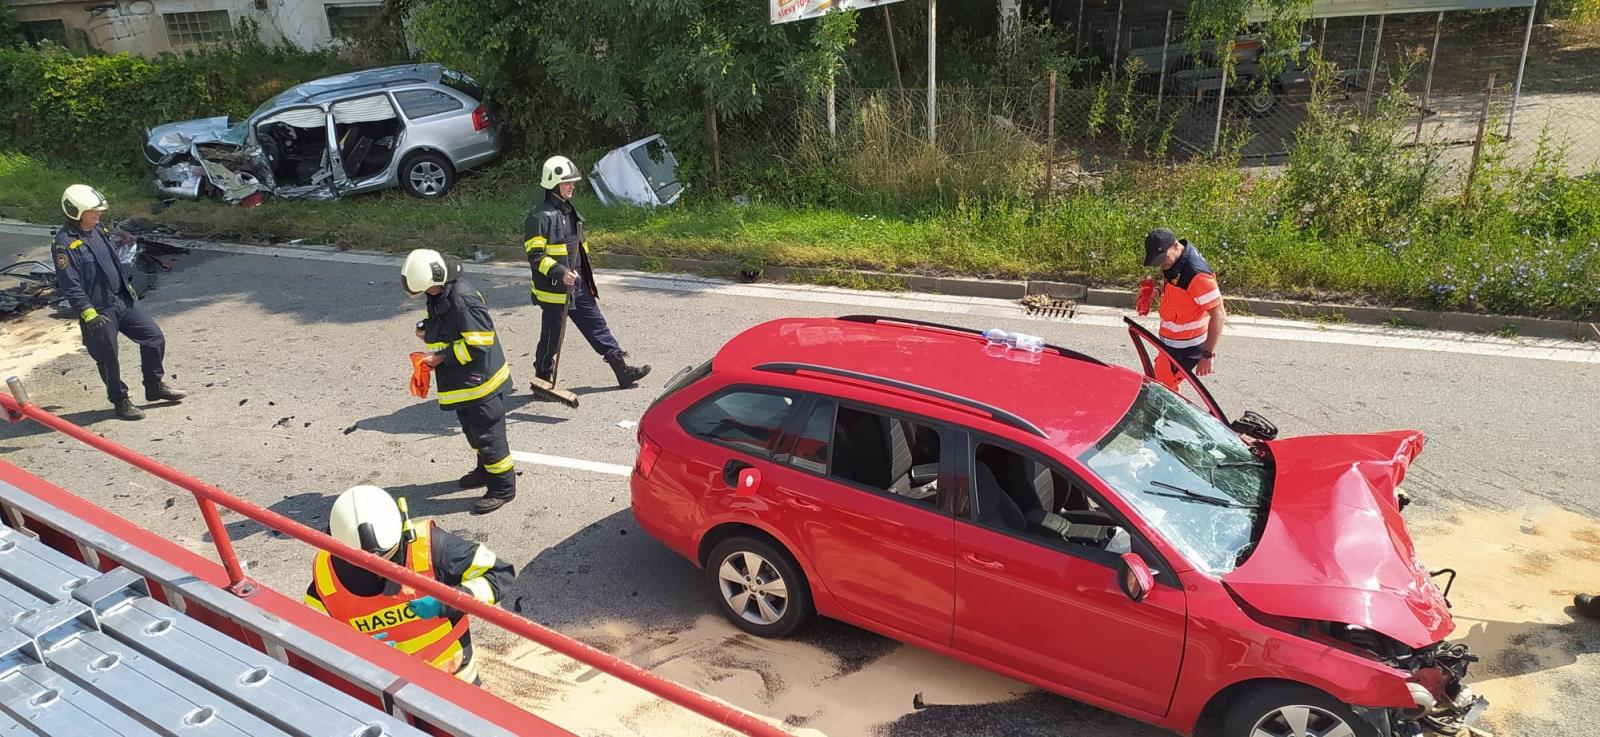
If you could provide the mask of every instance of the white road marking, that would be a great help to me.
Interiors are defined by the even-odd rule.
[[[517,462],[579,470],[624,477],[629,476],[632,470],[631,466],[607,463],[513,450],[511,454],[513,458]]]
[[[1594,344],[1550,339],[1511,338],[1450,332],[1348,324],[1329,325],[1271,317],[1229,316],[1227,330],[1228,337],[1331,344],[1600,365],[1600,351]],[[1048,318],[1029,318],[1013,300],[917,293],[875,292],[798,284],[742,284],[704,277],[615,270],[596,276],[599,283],[630,288],[809,302],[877,309],[980,316],[1059,322]],[[330,247],[302,246],[288,247],[185,241],[175,243],[198,250],[261,256],[272,256],[371,265],[398,265],[400,256],[367,252],[340,252]],[[1067,324],[1123,328],[1124,309],[1083,305]],[[472,264],[473,270],[504,277],[525,278],[528,274],[523,264]]]

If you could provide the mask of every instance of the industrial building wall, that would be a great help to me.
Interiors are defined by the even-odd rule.
[[[6,0],[13,6],[19,23],[41,35],[54,38],[58,22],[69,44],[112,53],[123,52],[147,56],[165,52],[181,52],[229,37],[243,19],[253,20],[267,43],[288,42],[302,48],[322,48],[334,42],[336,33],[330,27],[329,6],[335,15],[378,8],[378,3],[371,0],[332,2],[325,0],[111,0],[93,0],[89,2],[54,2],[47,0]]]

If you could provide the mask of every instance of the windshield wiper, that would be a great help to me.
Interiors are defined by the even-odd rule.
[[[1227,461],[1207,465],[1206,468],[1208,482],[1215,486],[1214,471],[1220,468],[1245,467],[1265,467],[1265,463],[1256,459]]]
[[[1158,496],[1190,500],[1226,508],[1241,509],[1256,509],[1257,507],[1237,503],[1229,500],[1200,493],[1177,486],[1158,481],[1151,481],[1151,485],[1167,489],[1174,493],[1169,493],[1145,488],[1144,493]]]

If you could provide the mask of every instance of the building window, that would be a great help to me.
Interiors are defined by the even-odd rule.
[[[228,10],[216,10],[214,11],[166,13],[164,18],[170,44],[175,47],[224,42],[232,39],[233,33]]]
[[[371,31],[381,20],[382,6],[376,4],[358,5],[329,4],[324,7],[331,35],[335,38],[346,39],[356,39]]]
[[[47,40],[62,46],[67,46],[66,28],[63,21],[58,19],[51,20],[23,21],[18,23],[19,29],[25,41],[31,45],[37,46],[42,42]]]

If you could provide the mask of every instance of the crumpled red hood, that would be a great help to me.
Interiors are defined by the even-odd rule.
[[[1454,628],[1445,599],[1418,559],[1395,499],[1395,490],[1424,443],[1421,431],[1395,431],[1375,434],[1299,437],[1269,443],[1276,465],[1276,477],[1266,527],[1258,546],[1243,565],[1222,577],[1225,584],[1250,605],[1271,615],[1338,622],[1371,629],[1416,649],[1444,639]]]

